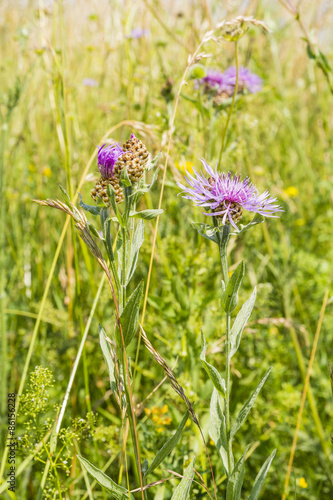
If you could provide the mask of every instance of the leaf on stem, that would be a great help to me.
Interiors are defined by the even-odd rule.
[[[130,212],[130,217],[133,217],[146,220],[151,220],[156,218],[164,212],[164,209],[147,209],[139,212],[133,211]]]
[[[218,390],[214,387],[211,399],[210,406],[209,436],[215,444],[217,449],[220,454],[225,471],[226,474],[229,475],[228,459],[227,450],[227,434],[225,416],[222,409],[220,402]]]
[[[243,278],[245,273],[245,264],[242,260],[232,275],[227,285],[226,290],[222,298],[222,308],[226,313],[230,313],[234,310],[237,305],[238,301],[238,292]]]
[[[148,165],[146,169],[148,171],[149,171],[155,168],[156,167],[161,153],[159,152],[152,160]]]
[[[132,184],[127,171],[127,169],[126,167],[122,169],[120,177],[119,184],[122,187],[130,187]]]
[[[135,271],[137,264],[139,252],[142,244],[144,240],[144,221],[140,219],[137,224],[133,238],[130,254],[129,261],[129,267],[128,274],[126,280],[126,284],[128,284],[132,277]]]
[[[82,196],[79,192],[78,194],[80,199],[80,206],[86,211],[94,215],[99,215],[101,210],[103,207],[87,205],[87,204],[83,202]]]
[[[187,411],[184,416],[177,429],[175,433],[162,447],[158,452],[153,461],[147,470],[144,476],[146,476],[159,466],[159,464],[163,461],[165,457],[169,455],[178,443],[181,437],[182,433],[187,421],[189,416],[189,412]]]
[[[240,224],[239,226],[239,230],[237,231],[231,232],[230,234],[238,236],[239,234],[244,232],[253,226],[263,222],[265,221],[265,217],[260,214],[256,213],[254,217],[251,222],[246,225]]]
[[[117,500],[134,500],[134,496],[124,488],[116,483],[103,472],[97,468],[87,460],[78,454],[77,457],[82,465],[94,478],[95,480],[111,494],[111,496]]]
[[[255,303],[257,291],[256,287],[255,287],[250,297],[243,305],[236,318],[234,322],[231,330],[230,337],[231,348],[230,357],[231,357],[235,354],[239,347],[243,330],[252,312]]]
[[[219,245],[219,237],[217,233],[221,232],[220,231],[219,227],[214,227],[208,224],[201,223],[191,222],[191,226],[192,225],[194,229],[196,229],[199,234],[205,238],[214,242]]]
[[[183,477],[173,494],[171,500],[187,500],[189,497],[190,491],[194,477],[194,469],[193,469],[195,462],[195,458],[197,457],[194,457],[191,461],[189,465],[186,469]]]
[[[232,427],[230,434],[231,441],[245,420],[251,409],[252,408],[259,393],[271,371],[272,367],[270,367],[262,378],[254,391],[250,397],[245,403],[239,413]]]
[[[98,328],[100,343],[104,358],[107,365],[109,374],[110,382],[110,387],[113,392],[115,392],[117,388],[117,384],[115,376],[115,364],[112,358],[110,345],[107,339],[106,332],[100,324]]]
[[[273,460],[275,456],[277,450],[275,449],[265,462],[259,472],[256,478],[248,500],[257,500],[259,496],[263,483],[270,467],[271,463]]]
[[[120,317],[120,322],[124,339],[125,347],[129,345],[133,338],[138,328],[139,315],[140,305],[142,297],[143,291],[143,283],[141,281],[128,300]],[[122,344],[120,330],[117,324],[115,333],[117,343],[120,347]]]
[[[245,472],[245,456],[248,450],[251,445],[248,445],[245,450],[242,456],[238,461],[235,466],[228,480],[226,496],[226,500],[241,500],[241,493]]]
[[[206,355],[207,345],[205,337],[202,331],[201,333],[201,345],[202,345],[200,357],[202,367],[204,368],[212,382],[213,382],[214,386],[223,397],[225,397],[226,389],[225,380],[222,378],[217,369],[206,361]]]

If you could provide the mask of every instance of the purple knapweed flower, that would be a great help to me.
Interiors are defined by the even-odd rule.
[[[118,159],[124,152],[119,143],[115,143],[110,145],[103,144],[99,149],[97,156],[98,163],[98,167],[102,177],[105,178],[111,178],[113,173],[114,166]]]
[[[131,39],[139,39],[144,37],[148,35],[149,34],[149,30],[141,28],[135,28],[131,30],[130,34],[126,36],[126,38]]]
[[[90,87],[98,87],[98,83],[95,79],[89,78],[85,78],[82,80],[82,84],[85,86]]]
[[[278,217],[275,213],[283,210],[275,203],[277,199],[270,196],[267,190],[263,194],[258,194],[258,189],[249,181],[251,180],[247,177],[241,182],[240,175],[232,177],[230,173],[226,174],[222,174],[217,171],[217,165],[214,171],[203,158],[202,162],[208,177],[207,179],[204,172],[199,173],[193,168],[193,175],[186,171],[187,176],[185,177],[190,187],[183,186],[181,183],[177,182],[178,186],[183,190],[183,197],[192,200],[196,206],[200,206],[210,209],[209,213],[203,212],[205,215],[217,217],[224,225],[229,223],[237,230],[236,222],[241,218],[243,209],[247,211],[257,213],[267,217]]]
[[[262,89],[262,80],[259,76],[254,73],[252,73],[249,69],[244,67],[239,67],[238,86],[238,93],[246,89],[251,93],[256,93]],[[230,67],[224,72],[225,81],[226,85],[234,89],[236,84],[236,71],[237,73],[236,67]]]
[[[220,92],[227,91],[230,86],[228,83],[224,73],[222,73],[216,70],[208,69],[206,76],[202,78],[197,80],[197,86],[202,85],[206,87],[210,90],[214,90],[220,93]]]

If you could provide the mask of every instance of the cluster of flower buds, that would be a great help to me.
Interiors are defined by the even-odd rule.
[[[91,193],[92,198],[97,201],[98,197],[102,199],[104,203],[109,204],[109,198],[107,194],[107,187],[110,183],[115,191],[116,203],[121,203],[124,199],[124,194],[123,189],[120,184],[121,173],[126,167],[128,176],[132,183],[137,183],[143,177],[145,166],[148,160],[149,154],[144,144],[132,134],[130,139],[121,146],[117,143],[109,145],[103,145],[99,148],[98,155],[98,167],[101,174],[101,178],[97,182]]]

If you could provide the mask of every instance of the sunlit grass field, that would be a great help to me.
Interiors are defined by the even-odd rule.
[[[133,288],[151,272],[145,303],[144,328],[155,348],[169,363],[198,414],[214,469],[219,500],[225,497],[225,477],[213,442],[208,437],[209,403],[212,385],[200,365],[201,329],[209,345],[207,356],[222,373],[224,369],[223,319],[220,304],[220,263],[217,249],[196,233],[190,222],[205,220],[201,210],[178,195],[185,170],[200,169],[203,156],[213,167],[218,160],[228,108],[215,109],[195,85],[195,72],[189,67],[181,87],[190,54],[196,51],[205,33],[219,22],[244,14],[264,21],[271,30],[268,34],[252,27],[239,42],[239,62],[263,78],[262,91],[237,98],[227,133],[221,169],[250,177],[262,192],[267,188],[279,201],[283,209],[279,219],[269,219],[232,241],[230,256],[231,271],[245,257],[247,267],[240,299],[242,304],[257,284],[258,298],[237,355],[232,358],[232,415],[238,411],[268,367],[274,367],[233,447],[237,457],[250,442],[242,499],[248,498],[253,480],[272,449],[278,449],[260,496],[262,500],[281,499],[316,331],[319,337],[298,436],[286,499],[330,500],[333,495],[333,402],[328,363],[333,361],[332,266],[333,99],[330,87],[331,76],[333,3],[301,1],[301,22],[281,3],[273,1],[229,2],[198,0],[179,2],[143,0],[90,2],[79,0],[71,2],[2,2],[0,6],[1,208],[0,236],[1,374],[1,453],[5,450],[7,435],[7,394],[22,394],[15,432],[23,443],[16,452],[16,493],[10,493],[0,483],[0,497],[20,499],[59,498],[59,483],[63,499],[111,498],[81,467],[75,455],[80,454],[124,486],[139,487],[130,445],[124,455],[121,416],[110,391],[109,377],[98,339],[98,323],[111,333],[116,312],[102,272],[63,213],[36,205],[31,200],[60,197],[60,183],[73,199],[79,189],[86,203],[93,203],[89,194],[98,176],[96,146],[109,139],[123,142],[134,132],[154,155],[161,151],[159,176],[151,191],[140,200],[140,209],[163,207],[155,236],[156,220],[148,221]],[[159,448],[176,429],[186,409],[167,380],[136,411],[142,456],[151,462]],[[188,422],[178,446],[150,477],[151,482],[172,478],[149,489],[148,499],[170,499],[178,480],[164,469],[181,473],[195,453],[196,468],[212,491],[212,481],[205,448],[196,427]],[[165,375],[141,343],[136,363],[137,338],[128,349],[135,378],[133,387],[135,405],[145,400]],[[43,476],[49,448],[51,426],[59,413],[82,335],[87,327],[88,335],[66,409],[57,450],[48,477]],[[210,40],[199,50],[209,56],[199,64],[222,71],[235,64],[235,44]],[[325,72],[307,48],[306,35],[327,58]],[[193,482],[190,498],[209,498],[204,490]],[[3,460],[1,471],[5,479],[8,465]]]

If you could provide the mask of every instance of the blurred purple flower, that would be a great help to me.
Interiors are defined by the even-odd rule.
[[[82,84],[85,86],[90,87],[98,87],[98,83],[95,79],[89,78],[85,78],[82,80]]]
[[[239,70],[238,89],[238,93],[246,89],[251,93],[256,93],[262,89],[262,80],[259,76],[254,73],[252,73],[249,69],[244,67],[240,67]],[[230,67],[225,71],[224,76],[226,80],[226,84],[234,90],[236,82],[236,67]]]
[[[208,69],[207,72],[207,76],[203,78],[197,80],[197,86],[201,85],[205,86],[208,90],[215,90],[220,93],[224,91],[227,92],[230,87],[225,76],[225,74],[216,70]]]
[[[141,28],[135,28],[131,30],[130,34],[126,36],[126,38],[131,39],[139,39],[148,35],[149,35],[149,30]]]
[[[259,214],[266,217],[278,217],[275,213],[283,210],[280,206],[274,203],[278,200],[270,196],[267,190],[259,196],[257,188],[249,181],[251,180],[247,177],[241,182],[240,175],[232,177],[230,173],[226,174],[220,174],[216,167],[215,172],[203,158],[202,162],[206,172],[199,173],[193,168],[194,177],[186,170],[187,177],[185,177],[190,187],[187,187],[178,182],[178,186],[183,190],[184,197],[193,201],[196,206],[202,206],[212,211],[208,213],[203,212],[205,215],[218,217],[224,226],[228,222],[237,230],[236,223],[241,217],[242,213],[242,209]],[[208,178],[204,177],[205,173],[208,173]]]
[[[113,173],[114,166],[118,159],[124,152],[119,143],[115,143],[110,145],[103,144],[99,149],[97,156],[98,163],[98,167],[102,177],[105,178],[111,178]]]

